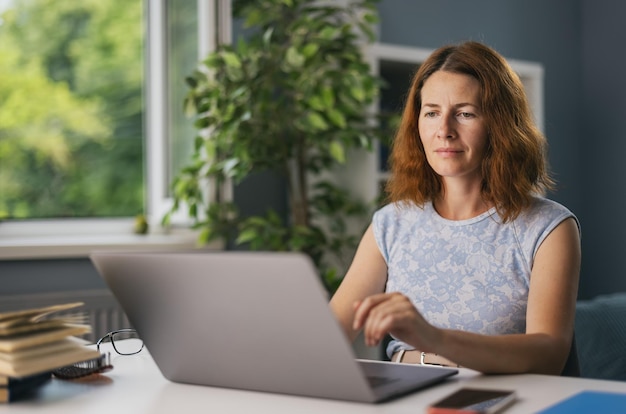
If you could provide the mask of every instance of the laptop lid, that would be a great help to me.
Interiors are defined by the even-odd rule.
[[[300,253],[254,252],[167,253],[129,253],[93,252],[91,259],[141,337],[163,375],[170,380],[176,382],[317,397],[364,402],[379,402],[431,385],[457,373],[455,369],[356,360],[352,349],[328,305],[328,296],[309,257]],[[375,378],[379,385],[374,388],[367,376]]]

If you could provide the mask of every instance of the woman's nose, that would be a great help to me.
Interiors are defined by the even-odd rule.
[[[456,135],[454,130],[453,121],[448,117],[442,117],[439,124],[437,131],[437,137],[443,139],[453,139]]]

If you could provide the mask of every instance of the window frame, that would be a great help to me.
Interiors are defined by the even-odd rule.
[[[133,232],[135,217],[115,218],[45,219],[0,221],[0,260],[51,258],[68,258],[87,257],[91,251],[101,249],[145,250],[178,249],[188,249],[196,246],[197,234],[189,228],[190,222],[183,209],[172,217],[172,225],[166,229],[161,226],[161,219],[174,203],[167,193],[169,184],[167,168],[168,144],[167,133],[168,129],[167,80],[166,65],[167,53],[166,0],[146,0],[146,45],[144,58],[145,112],[146,139],[145,150],[145,166],[146,216],[151,231],[146,235],[138,235]],[[217,42],[230,42],[231,19],[230,0],[197,0],[198,10],[198,59],[202,58],[215,48]],[[221,243],[212,243],[207,248],[222,248]]]

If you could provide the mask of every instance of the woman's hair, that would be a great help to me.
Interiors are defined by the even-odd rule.
[[[484,200],[494,204],[499,214],[505,222],[516,218],[522,210],[530,205],[533,195],[542,195],[554,185],[548,171],[546,159],[546,140],[535,124],[522,83],[503,57],[492,49],[480,43],[469,41],[456,46],[445,46],[435,50],[419,68],[413,78],[398,130],[392,145],[390,160],[392,175],[386,187],[389,202],[407,202],[422,206],[438,197],[444,189],[441,178],[428,164],[418,129],[419,115],[421,108],[421,93],[424,83],[434,72],[441,71],[468,75],[478,80],[480,87],[481,110],[483,114],[488,135],[486,155],[482,162],[482,181],[481,190]]]

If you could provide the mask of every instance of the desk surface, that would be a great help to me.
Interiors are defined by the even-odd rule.
[[[352,413],[423,413],[428,405],[462,386],[505,388],[516,389],[519,401],[506,410],[507,414],[536,412],[583,390],[611,391],[626,393],[626,382],[596,380],[538,375],[518,375],[484,376],[470,370],[461,369],[459,374],[446,382],[389,402],[373,405],[255,392],[171,383],[163,377],[148,352],[144,350],[139,354],[132,356],[113,356],[113,370],[92,380],[71,382],[54,379],[42,388],[35,399],[0,405],[0,413],[86,413],[121,414],[194,412],[201,408],[204,412],[265,413]]]

